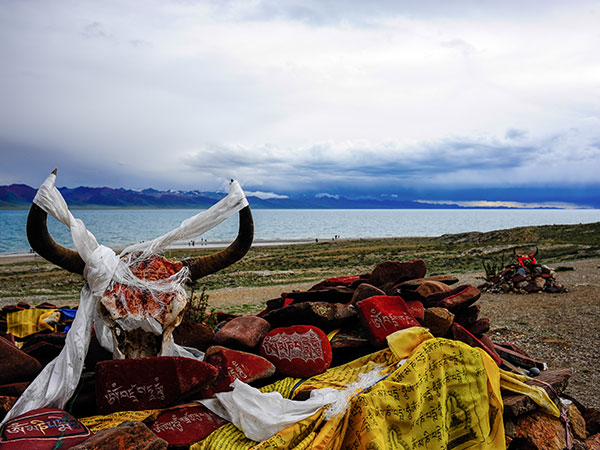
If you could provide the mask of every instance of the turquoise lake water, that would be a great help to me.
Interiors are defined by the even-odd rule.
[[[255,242],[260,243],[327,240],[337,235],[342,239],[355,238],[428,236],[475,231],[487,231],[533,225],[572,224],[600,222],[600,210],[509,210],[473,209],[453,210],[253,210],[255,225]],[[72,210],[73,215],[83,220],[86,226],[96,237],[99,243],[115,248],[121,248],[129,244],[155,238],[178,226],[185,219],[200,211],[191,210]],[[27,253],[30,248],[26,238],[25,226],[28,210],[0,210],[0,253]],[[237,217],[233,217],[196,239],[197,246],[204,239],[210,244],[227,243],[235,238],[238,224]],[[49,216],[48,223],[50,232],[56,241],[65,246],[73,248],[69,230],[64,225]]]

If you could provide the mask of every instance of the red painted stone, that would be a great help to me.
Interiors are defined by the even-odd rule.
[[[212,344],[214,333],[211,327],[203,323],[188,321],[184,321],[174,329],[173,334],[174,340],[177,344],[188,347],[193,347],[198,349],[204,351]]]
[[[214,335],[213,342],[217,345],[222,345],[234,348],[252,349],[258,346],[263,338],[269,331],[271,327],[269,323],[263,318],[253,315],[235,317],[228,322]]]
[[[358,302],[357,306],[361,320],[368,332],[371,343],[378,347],[386,346],[386,337],[390,334],[396,331],[415,326],[420,326],[419,322],[412,316],[406,304],[402,298],[398,296],[376,296]]]
[[[213,382],[217,375],[217,369],[209,364],[194,359],[182,357],[153,357],[149,358],[117,360],[99,362],[96,367],[96,393],[98,410],[101,415],[117,411],[130,410],[158,409],[169,406],[177,401],[186,393],[200,389]]]
[[[5,450],[40,450],[67,449],[88,439],[91,435],[90,430],[65,411],[57,409],[37,409],[19,416],[6,422],[0,433],[0,449]]]
[[[210,387],[215,392],[231,391],[231,384],[236,378],[246,383],[250,383],[258,379],[266,378],[274,375],[276,369],[274,365],[268,360],[260,356],[250,353],[230,349],[220,346],[212,346],[206,351],[204,361],[217,368],[219,372],[216,379]]]
[[[214,431],[227,423],[227,422],[203,406],[199,405],[193,406],[184,406],[172,408],[162,412],[158,417],[151,427],[151,431],[170,445],[175,446],[186,446],[202,440]]]
[[[5,384],[33,380],[41,369],[41,364],[34,358],[28,355],[4,338],[0,338],[0,385]]]
[[[328,369],[332,360],[332,349],[325,333],[317,327],[306,325],[295,325],[295,326],[273,329],[266,335],[260,347],[260,354],[273,363],[279,373],[288,376],[305,378],[321,373]]]
[[[406,304],[408,308],[409,311],[414,318],[421,323],[423,322],[424,316],[424,307],[422,302],[420,301],[414,300],[416,301],[407,301]]]

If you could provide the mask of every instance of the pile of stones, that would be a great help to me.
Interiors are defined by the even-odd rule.
[[[567,289],[556,281],[556,271],[546,265],[542,265],[536,262],[520,264],[519,262],[514,262],[507,266],[498,274],[488,276],[485,282],[478,287],[482,292],[501,293],[513,293],[526,294],[543,292],[552,293],[560,293],[567,292]]]
[[[82,449],[121,448],[184,448],[203,439],[226,422],[193,400],[213,397],[216,393],[230,390],[235,378],[259,388],[287,376],[307,378],[386,346],[386,336],[398,330],[414,326],[426,326],[434,336],[459,340],[484,350],[504,369],[536,377],[551,395],[561,394],[571,373],[564,370],[547,370],[547,365],[534,359],[510,343],[494,343],[488,336],[490,320],[480,316],[480,290],[451,276],[428,276],[425,261],[419,259],[411,261],[383,261],[369,273],[326,279],[306,291],[288,292],[266,302],[266,309],[257,315],[237,316],[216,312],[219,323],[215,330],[203,323],[183,322],[173,333],[176,343],[205,353],[203,360],[179,357],[162,357],[116,360],[92,337],[79,387],[63,411],[54,409],[35,410],[7,422],[0,432],[0,447],[5,448],[53,448],[59,441],[62,448]],[[30,306],[23,303],[4,308],[0,314],[0,419],[4,416],[35,376],[64,346],[68,319],[58,320],[56,331],[37,332],[20,340],[4,333],[8,314]],[[507,393],[504,398],[507,439],[512,448],[556,448],[546,445],[551,436],[560,445],[563,441],[547,433],[565,436],[565,424],[538,411],[536,405],[527,397]],[[600,411],[585,408],[573,399],[568,407],[572,430],[572,441],[600,443]],[[140,415],[138,420],[107,427],[114,415],[126,411],[137,411],[141,414],[149,410],[160,411],[156,414]]]

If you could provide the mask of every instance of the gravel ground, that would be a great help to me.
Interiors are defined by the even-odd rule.
[[[549,369],[570,368],[573,374],[566,392],[587,406],[600,409],[600,260],[587,260],[560,264],[576,270],[557,273],[557,281],[568,288],[568,293],[556,294],[543,293],[523,295],[483,293],[479,302],[481,306],[481,317],[490,317],[491,324],[490,337],[496,342],[507,341],[512,342],[527,352],[531,357],[548,363]],[[223,289],[209,292],[211,306],[216,308],[240,303],[251,304],[278,297],[283,292],[308,289],[313,283],[264,287]],[[482,273],[459,274],[460,284],[467,283],[477,286],[482,283]]]

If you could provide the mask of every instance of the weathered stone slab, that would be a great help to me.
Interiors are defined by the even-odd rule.
[[[202,405],[186,406],[177,407],[163,411],[152,425],[151,431],[160,438],[165,440],[170,446],[186,446],[202,440],[214,431],[227,423],[225,420],[213,413]]]
[[[450,295],[446,296],[435,305],[435,306],[447,308],[449,310],[454,313],[467,308],[477,301],[481,297],[481,292],[476,287],[469,285],[462,285],[450,291],[434,294],[431,296],[427,297],[427,302],[429,303],[431,297],[451,293]]]
[[[355,322],[357,318],[357,311],[351,306],[338,303],[316,302],[303,302],[301,303],[294,303],[288,306],[271,311],[264,315],[264,319],[268,321],[272,327],[281,327],[292,326],[298,324],[312,325],[327,331]]]
[[[100,431],[83,443],[71,448],[71,450],[166,450],[168,447],[168,443],[154,434],[147,426],[140,422],[127,421],[116,427]]]
[[[425,276],[427,270],[425,261],[421,259],[416,259],[411,261],[385,261],[377,265],[372,272],[367,282],[370,284],[378,287],[388,283],[397,284],[411,279],[422,278]]]
[[[343,286],[333,286],[331,287],[327,287],[317,290],[299,291],[287,293],[283,293],[282,296],[284,299],[284,305],[286,306],[293,303],[310,302],[346,303],[350,302],[354,293],[354,289]]]
[[[304,325],[297,325],[289,327],[272,329],[263,340],[260,349],[260,354],[273,363],[280,374],[289,376],[305,378],[321,373],[328,369],[332,360],[332,353],[331,346],[324,332],[317,327]]]
[[[473,335],[477,336],[481,336],[489,331],[491,326],[489,318],[481,318],[473,324],[469,326],[465,326]]]
[[[160,409],[171,405],[177,401],[187,392],[205,387],[214,381],[217,375],[217,369],[209,364],[194,359],[181,357],[152,357],[148,358],[117,360],[99,362],[96,367],[96,384],[97,406],[100,414],[126,410]]]
[[[85,441],[91,436],[90,430],[65,411],[57,409],[37,409],[21,415],[6,422],[0,433],[0,447],[4,450],[48,450],[64,448],[66,449]]]
[[[432,294],[439,292],[446,292],[452,289],[446,284],[440,281],[432,280],[424,280],[415,291],[423,298],[425,298]]]
[[[445,308],[434,307],[425,309],[424,314],[424,319],[423,323],[424,327],[428,328],[434,337],[441,337],[446,335],[453,323],[454,319],[454,315]]]
[[[257,347],[265,336],[269,331],[271,327],[268,321],[263,318],[253,315],[247,315],[234,318],[225,324],[220,330],[215,333],[213,340],[214,344],[226,346],[234,348],[248,349],[252,349]]]
[[[39,373],[42,367],[40,363],[34,358],[28,355],[7,340],[0,337],[0,385],[31,380]]]
[[[516,351],[512,348],[508,348],[505,346],[500,344],[494,343],[494,348],[500,357],[522,368],[529,369],[533,367],[537,367],[538,369],[543,371],[547,367],[546,363],[536,360],[521,352]]]
[[[455,321],[460,324],[466,328],[468,328],[475,324],[478,319],[481,308],[479,304],[475,304],[467,308],[455,312]]]
[[[231,390],[230,384],[236,379],[249,384],[256,380],[271,377],[275,372],[275,366],[268,360],[260,356],[251,353],[234,350],[219,346],[212,346],[206,351],[204,361],[217,368],[218,372],[217,377],[210,387],[215,393]]]
[[[19,397],[25,390],[29,386],[30,382],[21,382],[15,383],[7,384],[0,386],[0,395],[5,396],[12,396]]]
[[[512,442],[513,448],[517,448],[543,450],[563,450],[566,446],[566,434],[564,424],[557,418],[540,411],[536,411],[532,413],[518,418],[514,422],[515,432],[515,436]]]
[[[384,291],[374,286],[367,283],[361,283],[355,290],[352,297],[351,302],[354,306],[355,304],[360,301],[374,296],[378,296],[385,295]]]
[[[406,304],[402,298],[398,296],[376,296],[361,301],[357,303],[360,319],[368,333],[371,343],[378,347],[386,346],[386,337],[390,334],[396,331],[415,326],[420,326],[419,322],[412,316]]]
[[[550,384],[554,390],[560,394],[563,392],[567,385],[572,373],[569,369],[544,370],[533,380],[526,383],[542,387],[549,394],[550,398],[555,398],[555,396],[546,384]],[[510,416],[520,416],[536,409],[537,405],[527,396],[510,392],[503,392],[502,395],[504,406],[504,413]],[[545,383],[536,383],[535,380],[541,381]]]
[[[214,332],[212,328],[203,323],[187,321],[183,321],[180,325],[175,328],[173,332],[173,336],[175,343],[182,346],[191,347],[204,351],[213,343]]]
[[[322,281],[315,285],[310,288],[309,291],[315,291],[331,287],[339,286],[354,287],[361,283],[365,281],[369,278],[370,274],[363,274],[359,275],[355,275],[336,277],[327,279]]]

